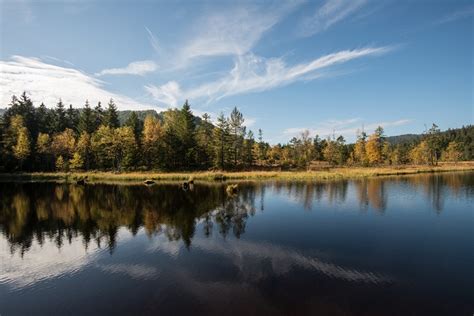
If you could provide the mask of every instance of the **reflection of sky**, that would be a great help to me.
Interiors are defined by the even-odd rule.
[[[253,281],[271,275],[284,275],[296,268],[301,268],[313,271],[318,272],[328,277],[353,282],[359,282],[377,284],[391,281],[388,277],[377,273],[361,271],[342,266],[332,263],[326,262],[314,256],[309,256],[302,254],[295,250],[282,247],[266,242],[260,242],[232,239],[224,241],[220,239],[197,237],[193,239],[193,248],[205,253],[205,255],[211,254],[220,256],[230,260],[246,280]],[[157,251],[169,255],[175,259],[181,249],[181,243],[174,242],[170,243],[162,236],[158,236],[148,248],[149,252]],[[270,269],[263,264],[268,261],[272,264]],[[264,265],[265,269],[260,268]]]
[[[0,234],[0,284],[4,283],[16,289],[32,286],[38,282],[68,274],[70,275],[76,273],[88,265],[94,262],[103,252],[107,252],[107,249],[99,249],[96,244],[90,243],[87,250],[86,250],[81,236],[72,238],[70,243],[65,243],[59,250],[53,239],[46,238],[41,246],[35,238],[31,246],[23,255],[18,251],[11,253],[9,244],[3,235]],[[124,241],[132,237],[131,235],[124,227],[118,231],[118,240]]]

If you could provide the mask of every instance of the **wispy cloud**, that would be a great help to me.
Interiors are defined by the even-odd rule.
[[[18,95],[25,91],[29,93],[35,103],[43,102],[48,106],[54,106],[60,98],[67,104],[72,104],[77,107],[82,107],[87,98],[91,104],[100,101],[106,101],[113,98],[120,109],[134,109],[155,108],[151,105],[146,103],[140,102],[126,96],[108,91],[104,87],[104,82],[76,69],[57,66],[46,63],[40,59],[17,56],[12,56],[9,61],[0,61],[0,102],[5,105],[9,103],[13,94]]]
[[[360,9],[369,1],[366,0],[327,0],[322,6],[318,8],[314,14],[302,20],[299,31],[301,36],[310,36],[323,31],[346,18]]]
[[[165,101],[170,105],[175,106],[180,98],[198,99],[207,98],[208,102],[214,100],[218,100],[225,97],[239,94],[269,90],[274,88],[292,83],[298,80],[313,80],[322,76],[323,72],[316,72],[319,70],[360,58],[368,56],[374,56],[386,53],[394,48],[390,46],[382,47],[370,47],[359,49],[341,51],[323,56],[307,63],[303,63],[288,67],[282,58],[275,58],[267,59],[251,54],[247,54],[236,58],[234,67],[229,74],[219,80],[208,82],[196,87],[185,90],[181,89],[177,82],[171,81],[159,87],[152,85],[146,86],[147,91],[151,93],[155,100],[162,103]]]
[[[339,136],[340,135],[347,137],[354,137],[358,131],[363,129],[369,133],[374,130],[379,126],[381,126],[385,128],[406,125],[414,121],[410,119],[402,119],[391,121],[376,122],[365,124],[361,118],[349,118],[351,119],[339,120],[329,120],[319,123],[317,127],[298,127],[288,128],[284,130],[283,134],[287,136],[297,136],[307,130],[312,136],[317,135],[321,137],[327,137],[333,135]]]
[[[160,53],[161,51],[158,39],[157,38],[154,34],[149,28],[145,26],[145,30],[146,30],[148,34],[148,38],[151,45],[155,51],[156,53]]]
[[[142,76],[148,73],[156,71],[158,69],[158,65],[154,61],[148,60],[138,61],[132,62],[125,67],[121,68],[117,68],[105,69],[95,74],[96,76],[111,75],[138,75]]]
[[[146,85],[145,90],[149,92],[155,100],[164,105],[169,106],[177,106],[179,97],[182,97],[182,93],[178,83],[174,81],[171,81],[159,87],[152,85]]]
[[[474,14],[474,6],[470,6],[466,7],[451,13],[445,16],[436,22],[436,24],[442,24],[452,22],[461,19],[469,17],[472,17]]]
[[[274,1],[265,6],[257,5],[245,5],[233,6],[218,10],[214,10],[197,18],[191,25],[187,38],[177,40],[177,46],[165,49],[159,46],[157,37],[147,28],[150,44],[163,60],[163,71],[175,70],[194,67],[203,60],[207,60],[212,57],[227,56],[239,56],[249,53],[256,45],[263,36],[285,17],[301,4],[304,0],[294,0],[290,1]]]

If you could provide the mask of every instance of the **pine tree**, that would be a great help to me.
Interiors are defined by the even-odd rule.
[[[218,117],[216,126],[214,130],[214,138],[215,161],[214,163],[215,167],[221,170],[226,170],[229,156],[229,139],[230,135],[229,130],[229,125],[228,121],[222,113]]]
[[[429,149],[429,160],[431,165],[437,165],[439,158],[440,160],[441,154],[441,147],[442,149],[440,130],[437,125],[433,123],[431,128],[425,133],[425,135],[424,139],[425,139]]]
[[[143,122],[141,122],[137,115],[135,111],[132,111],[132,112],[126,121],[124,125],[127,126],[131,127],[133,131],[137,145],[139,144],[140,139],[143,128]]]
[[[36,110],[36,116],[38,124],[38,131],[42,133],[51,133],[51,132],[48,127],[48,118],[49,120],[48,114],[49,110],[46,107],[44,103],[41,103],[39,107]]]
[[[211,166],[213,154],[212,146],[211,145],[212,141],[213,127],[212,123],[210,121],[210,116],[206,112],[202,117],[203,119],[198,128],[196,138],[197,144],[199,149],[198,160],[198,165],[203,169],[207,169]]]
[[[68,128],[72,130],[77,133],[78,131],[78,127],[80,116],[80,115],[78,110],[73,108],[71,103],[70,105],[66,112],[66,128]]]
[[[179,136],[183,147],[184,159],[182,166],[187,169],[195,167],[196,161],[196,150],[195,127],[194,117],[189,105],[188,100],[186,100],[180,112],[181,116],[181,125]]]
[[[59,133],[65,130],[66,126],[67,128],[66,121],[66,113],[64,105],[61,99],[60,99],[56,106],[55,110],[54,111],[54,132]]]
[[[244,154],[243,152],[244,158],[244,162],[247,168],[252,167],[254,163],[255,159],[253,152],[253,148],[255,144],[254,133],[250,130],[247,134],[247,136],[244,143]]]
[[[242,113],[238,111],[237,107],[235,107],[231,113],[229,122],[229,126],[231,134],[231,139],[232,145],[231,150],[231,154],[233,157],[233,164],[234,168],[238,166],[239,160],[241,160],[242,150],[243,145],[244,125],[243,127],[244,119]]]
[[[120,125],[119,119],[118,117],[117,108],[112,98],[109,102],[108,107],[105,113],[104,118],[103,124],[112,128],[118,128]]]
[[[93,131],[97,130],[100,126],[104,124],[104,111],[102,107],[101,102],[98,102],[97,106],[94,108],[93,115],[94,127]]]
[[[84,107],[80,116],[78,127],[78,130],[80,134],[84,133],[91,134],[95,131],[96,125],[95,119],[94,118],[94,114],[91,108],[90,108],[88,100],[86,100]]]

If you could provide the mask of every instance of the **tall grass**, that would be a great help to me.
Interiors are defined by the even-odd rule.
[[[0,174],[0,179],[6,180],[61,181],[72,182],[87,176],[88,182],[139,182],[149,179],[157,181],[186,181],[191,178],[198,181],[248,180],[282,179],[285,180],[328,180],[335,179],[356,178],[424,173],[459,171],[474,171],[474,162],[466,162],[457,164],[449,164],[445,163],[438,166],[411,166],[389,167],[373,167],[369,168],[355,167],[347,167],[335,168],[325,171],[255,171],[233,172],[172,172],[168,173],[160,172],[126,172],[122,173],[91,171],[92,172],[56,172],[46,173],[42,172],[34,173],[12,173]]]

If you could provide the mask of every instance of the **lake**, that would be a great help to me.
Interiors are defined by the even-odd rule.
[[[442,174],[321,182],[240,182],[236,193],[228,194],[224,183],[197,183],[186,191],[177,183],[166,183],[147,186],[140,184],[90,184],[84,185],[53,183],[0,183],[0,312],[1,316],[30,314],[41,315],[151,314],[170,315],[195,314],[220,315],[473,315],[474,305],[474,173],[448,173]]]

